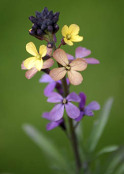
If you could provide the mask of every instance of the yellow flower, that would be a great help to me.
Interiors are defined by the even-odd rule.
[[[24,67],[29,70],[30,68],[31,70],[34,66],[39,72],[42,68],[43,66],[43,60],[42,58],[46,55],[47,51],[47,47],[45,45],[41,45],[39,49],[39,54],[33,42],[29,42],[26,46],[26,51],[32,55],[33,55],[33,57],[27,58],[24,62]]]
[[[79,42],[83,40],[83,37],[78,35],[80,29],[78,25],[74,24],[72,24],[68,27],[69,26],[65,25],[64,26],[62,29],[62,34],[64,38],[64,42],[69,45],[72,46],[73,44],[73,42]]]

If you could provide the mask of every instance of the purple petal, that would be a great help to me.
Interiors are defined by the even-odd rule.
[[[68,60],[73,60],[75,58],[73,56],[67,53],[66,53]]]
[[[47,102],[54,103],[62,102],[63,98],[61,95],[56,92],[52,92],[48,99],[47,98]]]
[[[53,129],[59,126],[63,121],[63,119],[61,119],[55,122],[56,121],[54,121],[47,124],[46,128],[48,131]]]
[[[99,60],[98,60],[94,58],[84,58],[87,63],[90,64],[99,64],[100,63]]]
[[[44,112],[42,115],[42,117],[48,120],[51,120],[49,114],[49,112]]]
[[[63,116],[64,112],[64,105],[60,104],[56,104],[58,105],[55,105],[53,109],[51,110],[49,114],[50,118],[52,121],[56,121],[60,120]]]
[[[94,116],[94,114],[92,110],[87,110],[87,108],[84,112],[84,115],[89,116]]]
[[[88,104],[85,108],[85,109],[90,110],[99,110],[100,108],[100,106],[98,102],[94,101],[92,101],[92,102]]]
[[[68,101],[80,102],[81,100],[79,96],[74,92],[73,92],[69,94],[66,98]]]
[[[91,54],[91,51],[83,47],[78,47],[77,49],[76,47],[75,56],[77,58],[83,58]]]
[[[42,83],[50,83],[55,81],[47,74],[43,74],[40,79],[39,82]]]
[[[70,118],[75,119],[75,118],[79,117],[80,114],[80,110],[77,108],[79,107],[77,107],[70,102],[69,101],[66,105],[65,103],[65,108],[67,113]]]
[[[54,82],[49,83],[44,90],[44,95],[47,97],[49,97],[55,88],[56,84],[56,82],[52,81]]]
[[[80,109],[83,109],[85,107],[86,101],[86,95],[82,92],[78,94],[80,95],[79,96],[81,99],[79,106]]]
[[[82,111],[81,110],[80,115],[79,117],[74,120],[78,122],[83,118],[84,115],[84,112]]]

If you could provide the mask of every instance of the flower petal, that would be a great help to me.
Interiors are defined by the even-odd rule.
[[[78,58],[74,60],[70,63],[70,65],[72,70],[81,71],[85,70],[87,68],[87,64],[85,60],[83,59]]]
[[[91,51],[83,47],[78,47],[77,49],[76,47],[75,56],[77,58],[83,58],[91,54]]]
[[[73,44],[74,43],[70,40],[66,40],[68,39],[64,38],[64,42],[69,45],[72,46]]]
[[[82,75],[78,72],[71,70],[72,71],[68,71],[68,76],[70,83],[74,85],[78,85],[82,83],[83,79]]]
[[[25,61],[24,59],[24,67],[27,69],[29,69],[33,68],[37,59],[34,57],[29,57],[31,58],[27,58]]]
[[[39,82],[42,83],[49,83],[54,82],[52,78],[51,79],[50,75],[46,74],[43,74],[40,79]]]
[[[44,61],[42,69],[51,68],[49,67],[53,66],[54,62],[53,59],[49,58],[51,59],[49,59],[45,61]]]
[[[88,104],[85,108],[87,110],[99,110],[100,108],[100,106],[98,102],[94,101],[92,101],[92,102]]]
[[[69,33],[73,35],[77,35],[78,34],[80,29],[78,25],[74,24],[71,24],[69,27]]]
[[[47,46],[47,55],[50,56],[51,56],[52,52],[52,48],[48,48]]]
[[[68,26],[66,25],[64,25],[61,32],[62,32],[62,36],[66,37],[66,36],[68,32]]]
[[[39,49],[39,54],[42,56],[40,57],[44,57],[47,53],[47,47],[45,45],[41,45]]]
[[[53,80],[57,81],[61,79],[66,75],[66,71],[64,67],[59,67],[61,68],[56,68],[50,71],[50,75]]]
[[[31,79],[37,72],[38,71],[34,66],[33,68],[27,71],[26,70],[25,76],[27,79]]]
[[[69,63],[67,56],[64,50],[63,50],[59,48],[59,49],[56,50],[53,54],[54,59],[59,63],[64,66],[68,65]]]
[[[44,95],[47,97],[49,97],[55,88],[56,84],[56,82],[52,81],[54,82],[49,83],[44,90]]]
[[[42,115],[42,117],[46,119],[51,121],[49,114],[49,112],[44,112]]]
[[[26,67],[24,65],[24,60],[21,65],[21,69],[24,70],[26,70]]]
[[[94,58],[84,58],[87,63],[90,64],[99,64],[100,63],[99,60],[98,60]]]
[[[71,37],[71,41],[75,42],[79,42],[83,40],[83,37],[78,35],[75,35]]]
[[[30,43],[26,44],[26,51],[32,55],[36,57],[38,54],[37,50],[33,42],[28,42]]]
[[[80,98],[75,92],[73,92],[69,94],[66,98],[69,102],[72,101],[76,102],[80,102],[81,99]]]
[[[73,60],[75,58],[71,55],[66,53],[68,60]]]
[[[81,111],[80,114],[81,115],[74,120],[78,122],[83,118],[84,115],[84,112]]]
[[[79,96],[81,100],[79,104],[79,108],[82,109],[84,109],[86,102],[86,96],[82,91],[81,93],[80,91]]]
[[[64,105],[60,104],[56,104],[58,105],[54,105],[56,106],[51,110],[49,114],[50,114],[50,118],[52,121],[56,121],[60,120],[63,116],[64,112]]]
[[[42,69],[43,65],[43,60],[42,59],[40,60],[36,60],[35,62],[35,66],[38,71],[40,71]]]
[[[63,121],[63,119],[61,119],[57,121],[53,121],[47,124],[46,128],[48,131],[53,129],[59,126]]]
[[[65,108],[67,113],[70,118],[74,119],[78,117],[79,117],[80,113],[80,112],[79,108],[70,102],[69,101],[66,105],[65,103]]]
[[[56,92],[53,92],[49,97],[47,100],[47,102],[54,103],[62,102],[63,98],[61,95]]]

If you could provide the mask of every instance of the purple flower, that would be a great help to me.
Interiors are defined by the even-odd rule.
[[[60,81],[55,81],[50,77],[51,76],[47,74],[43,74],[40,79],[39,82],[42,83],[48,83],[48,84],[44,90],[44,95],[47,97],[49,97],[54,90],[56,88],[60,95],[61,94],[62,96],[63,92],[62,85],[61,86],[61,81],[59,80]],[[67,78],[67,83],[69,86],[69,81]]]
[[[51,121],[51,119],[49,115],[49,112],[44,112],[42,116],[44,118],[50,121],[47,125],[46,128],[48,131],[53,129],[59,126],[61,126],[64,130],[65,128],[64,121],[65,120],[61,119],[57,121]]]
[[[49,97],[47,101],[51,103],[57,103],[51,111],[50,110],[49,117],[50,117],[52,121],[56,121],[60,120],[63,116],[64,112],[64,107],[67,113],[70,118],[75,119],[80,116],[80,112],[79,108],[75,106],[75,105],[71,103],[72,101],[75,102],[80,102],[80,98],[77,94],[73,92],[68,95],[68,96],[64,98],[59,94],[55,92],[53,92]]]
[[[85,107],[86,103],[86,96],[82,91],[79,95],[81,99],[80,104],[79,102],[80,116],[74,120],[79,121],[83,118],[83,116],[87,115],[85,116],[93,116],[94,115],[93,111],[95,110],[99,110],[100,108],[100,106],[98,102],[94,101],[93,101],[86,106]]]
[[[90,55],[91,53],[91,51],[83,47],[80,47],[76,48],[75,54],[75,58],[73,56],[69,54],[67,54],[68,59],[71,60],[72,60],[76,58],[82,58],[89,64],[99,64],[100,63],[99,60],[98,60],[94,58],[85,58],[85,57]]]

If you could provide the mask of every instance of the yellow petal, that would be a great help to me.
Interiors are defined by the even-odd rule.
[[[74,43],[70,40],[66,40],[68,39],[64,38],[64,42],[69,45],[72,46],[73,44]]]
[[[71,24],[69,27],[69,33],[73,35],[77,35],[78,34],[80,29],[78,25],[74,24]]]
[[[61,31],[63,36],[64,36],[65,38],[68,33],[68,26],[66,25],[64,25],[62,29],[62,31]]]
[[[37,50],[33,42],[28,42],[30,43],[26,44],[26,51],[32,55],[36,57],[38,54]]]
[[[34,67],[36,59],[35,57],[29,57],[31,58],[27,58],[24,62],[24,67],[27,69],[32,69],[30,68]]]
[[[74,35],[71,37],[71,41],[75,42],[79,42],[83,40],[83,37],[78,35]]]
[[[43,65],[43,60],[42,59],[40,60],[36,60],[35,63],[35,68],[39,71],[42,69]]]
[[[40,57],[44,57],[47,53],[47,47],[45,45],[41,45],[39,49],[39,54],[42,56]]]

